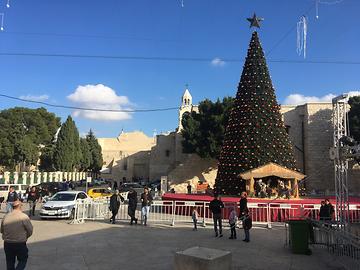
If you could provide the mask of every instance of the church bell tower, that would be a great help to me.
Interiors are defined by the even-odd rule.
[[[181,119],[182,121],[183,114],[187,112],[190,113],[191,113],[193,105],[192,102],[192,97],[188,89],[188,85],[186,85],[186,87],[181,99],[181,105],[179,109],[178,129],[178,132],[180,132],[182,128]]]

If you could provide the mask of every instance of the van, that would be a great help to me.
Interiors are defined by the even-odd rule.
[[[0,184],[0,203],[7,200],[8,195],[10,188],[10,187],[14,187],[15,190],[17,194],[22,196],[21,197],[20,199],[23,199],[25,194],[28,187],[28,185],[18,184]]]

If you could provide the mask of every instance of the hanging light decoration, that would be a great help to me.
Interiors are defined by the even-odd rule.
[[[306,56],[307,38],[307,19],[305,16],[301,16],[299,21],[297,24],[297,51],[298,55],[302,55],[302,53],[305,60]]]

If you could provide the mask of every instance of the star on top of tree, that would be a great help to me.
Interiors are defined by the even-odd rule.
[[[247,19],[250,23],[250,28],[253,27],[261,28],[260,27],[260,22],[264,20],[265,19],[257,17],[255,13],[254,14],[252,18],[247,18]]]

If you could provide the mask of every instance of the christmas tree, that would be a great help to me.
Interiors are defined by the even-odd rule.
[[[265,57],[256,31],[253,31],[246,59],[237,92],[235,102],[230,114],[225,133],[224,140],[220,154],[215,188],[218,193],[229,195],[238,195],[245,190],[244,184],[239,177],[240,173],[253,169],[271,162],[273,162],[290,169],[295,169],[295,161],[292,146],[280,113],[280,107],[277,103],[275,93],[266,63]]]

